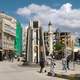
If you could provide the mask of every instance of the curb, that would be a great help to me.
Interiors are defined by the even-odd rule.
[[[71,75],[59,74],[55,73],[54,77],[57,77],[70,80],[80,80],[80,74],[69,74]],[[48,72],[47,76],[48,74],[48,76],[52,76],[52,73]]]
[[[80,80],[80,74],[70,74],[70,75],[58,74],[55,73],[55,77],[64,78],[64,79],[75,80]]]

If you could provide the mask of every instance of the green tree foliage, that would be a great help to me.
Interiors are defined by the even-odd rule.
[[[64,45],[60,43],[56,43],[53,47],[56,51],[59,51],[63,49],[64,47]]]

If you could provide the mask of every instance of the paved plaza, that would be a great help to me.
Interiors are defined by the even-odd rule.
[[[73,74],[80,74],[80,64],[75,63],[75,65],[73,65],[73,62],[70,62],[69,65],[70,70],[64,71],[66,70],[62,70],[62,61],[56,61],[55,72],[59,74],[64,74],[68,75]]]
[[[64,79],[56,77],[47,76],[47,73],[39,73],[39,66],[33,67],[28,67],[30,66],[26,67],[27,66],[24,67],[19,65],[22,63],[15,61],[12,63],[13,62],[4,61],[2,62],[0,62],[0,80],[67,80],[69,79]],[[61,61],[57,61],[56,63],[57,63],[55,70],[55,72],[60,73],[66,73],[65,71],[62,71],[61,67],[62,69],[61,65]],[[80,70],[80,66],[78,66],[76,67],[77,71],[73,71],[76,72],[80,72],[79,68]],[[48,73],[49,70],[49,67],[46,67]],[[73,70],[69,71],[66,72],[69,73],[73,72],[71,71]]]

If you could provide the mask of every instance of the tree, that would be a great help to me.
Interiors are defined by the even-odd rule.
[[[54,50],[54,54],[56,59],[61,59],[64,54],[64,45],[60,43],[57,43],[53,46]]]
[[[60,43],[56,43],[53,47],[55,51],[61,51],[64,47],[64,45]]]

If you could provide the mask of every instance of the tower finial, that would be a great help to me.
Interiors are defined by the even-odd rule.
[[[50,20],[48,24],[50,27],[52,24]]]

